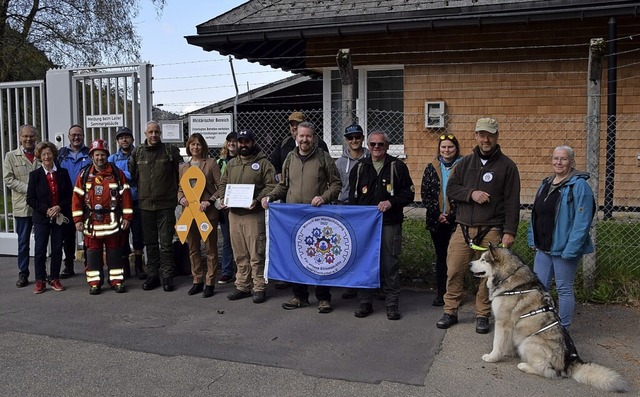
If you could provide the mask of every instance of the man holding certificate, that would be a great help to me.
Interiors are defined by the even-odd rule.
[[[266,286],[264,276],[266,239],[265,220],[264,210],[260,204],[262,198],[275,187],[275,169],[256,143],[252,130],[241,130],[237,133],[238,151],[238,156],[230,160],[223,173],[218,191],[215,195],[220,198],[221,208],[229,208],[229,222],[232,248],[237,269],[235,285],[237,289],[227,295],[228,300],[236,300],[252,296],[253,303],[263,303],[266,299]]]

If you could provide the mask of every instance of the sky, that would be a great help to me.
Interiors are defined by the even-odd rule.
[[[164,110],[182,114],[235,96],[235,90],[228,56],[223,56],[216,52],[206,52],[199,47],[188,44],[184,36],[197,34],[196,26],[222,14],[246,2],[245,0],[168,0],[159,18],[150,0],[142,0],[140,14],[136,21],[138,34],[141,38],[141,59],[154,65],[152,72],[154,79],[152,84],[154,92],[153,103]],[[277,80],[291,76],[290,73],[235,58],[233,64],[240,94]]]

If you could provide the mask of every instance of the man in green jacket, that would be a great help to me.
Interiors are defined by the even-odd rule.
[[[174,290],[173,278],[174,274],[173,241],[176,220],[175,212],[179,179],[178,169],[183,160],[176,146],[161,142],[161,127],[157,121],[149,121],[146,126],[145,133],[146,138],[145,142],[137,147],[129,159],[129,169],[133,183],[137,185],[138,189],[139,204],[143,228],[143,237],[147,252],[147,279],[142,286],[144,290],[152,290],[160,286],[160,272],[163,279],[163,289],[168,292]]]
[[[316,207],[325,204],[329,204],[337,199],[342,187],[340,176],[330,154],[317,147],[314,140],[315,126],[308,122],[303,122],[298,125],[296,137],[297,147],[288,155],[283,164],[282,175],[278,184],[262,201],[263,208],[267,209],[270,201],[283,200],[287,203],[306,203]],[[293,284],[294,297],[282,305],[284,309],[289,310],[309,306],[308,294],[308,286],[303,284]],[[318,312],[327,314],[333,310],[330,303],[331,297],[328,286],[316,286],[316,297],[318,301]]]

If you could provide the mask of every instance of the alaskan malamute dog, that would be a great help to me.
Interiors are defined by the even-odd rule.
[[[530,268],[508,249],[492,246],[478,259],[470,263],[470,269],[476,277],[486,277],[495,321],[493,348],[491,353],[482,355],[482,359],[487,362],[497,362],[507,355],[512,355],[516,349],[522,361],[517,366],[521,371],[550,378],[571,377],[577,381],[606,391],[625,392],[630,390],[629,384],[622,376],[612,370],[597,364],[582,362],[568,333],[560,324],[556,311],[554,301]]]

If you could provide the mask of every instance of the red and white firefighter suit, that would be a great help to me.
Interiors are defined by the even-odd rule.
[[[101,285],[100,274],[103,265],[103,245],[106,249],[106,260],[109,271],[109,284],[113,287],[117,284],[123,282],[122,254],[121,223],[123,218],[129,222],[133,220],[132,198],[129,186],[123,173],[120,169],[113,167],[111,163],[107,163],[104,171],[97,171],[93,164],[82,171],[77,178],[72,199],[72,206],[74,222],[83,222],[84,244],[86,252],[87,262],[86,277],[90,286],[97,286]],[[118,172],[117,178],[114,172]]]

